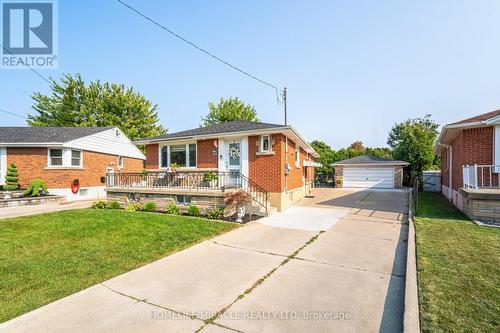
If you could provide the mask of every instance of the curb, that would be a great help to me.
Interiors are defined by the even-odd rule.
[[[409,333],[420,332],[419,306],[418,291],[417,266],[416,257],[416,247],[415,226],[413,216],[414,215],[413,208],[413,194],[410,190],[409,200],[408,225],[407,258],[405,289],[404,330],[405,333]]]

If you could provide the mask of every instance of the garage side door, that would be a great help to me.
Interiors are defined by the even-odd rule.
[[[361,167],[357,168],[351,167],[344,167],[343,174],[343,187],[364,188],[393,188],[393,167]]]

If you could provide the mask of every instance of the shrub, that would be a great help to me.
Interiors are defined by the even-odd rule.
[[[16,165],[12,163],[8,166],[5,178],[6,185],[3,186],[3,189],[7,191],[11,191],[19,189],[18,181],[19,175],[18,169],[17,169]]]
[[[165,212],[166,214],[179,215],[179,208],[174,202],[170,202],[172,203],[169,203]]]
[[[104,201],[101,200],[93,202],[92,207],[94,209],[103,209],[107,208],[107,203]]]
[[[210,219],[222,219],[224,215],[224,209],[222,208],[215,208],[210,210],[209,210],[207,214],[207,218]]]
[[[145,204],[144,209],[146,211],[151,212],[155,212],[157,208],[157,207],[156,203],[152,202],[149,202]]]
[[[40,195],[40,189],[41,189],[43,193],[47,194],[48,192],[47,188],[44,181],[41,179],[35,179],[30,182],[30,183],[27,189],[24,193],[24,196],[30,196],[35,197]]]
[[[199,216],[200,214],[200,210],[197,206],[193,205],[191,205],[190,207],[189,205],[188,211],[188,215],[193,216]]]
[[[139,203],[135,202],[130,202],[125,208],[126,211],[128,211],[132,212],[141,210],[141,205]]]
[[[210,171],[212,172],[205,172],[203,175],[203,181],[205,182],[209,182],[218,180],[218,174],[216,172]]]
[[[119,209],[121,208],[121,204],[117,201],[111,201],[110,203],[109,201],[108,208],[111,209]]]

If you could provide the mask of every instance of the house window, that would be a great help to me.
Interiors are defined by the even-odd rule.
[[[196,144],[189,144],[189,167],[196,167],[197,163],[196,156],[197,158],[197,148]]]
[[[191,203],[191,196],[181,195],[177,195],[176,198],[176,203],[179,205],[190,205]]]
[[[186,167],[186,155],[187,157],[186,150],[186,146],[184,145],[172,145],[174,146],[170,146],[170,165],[174,164],[179,167]]]
[[[124,158],[123,156],[119,156],[118,159],[118,166],[119,168],[123,168],[124,166]]]
[[[298,144],[296,142],[295,148],[296,152],[295,153],[295,164],[298,169],[300,166],[300,148]]]
[[[161,165],[159,165],[163,168],[165,168],[169,166],[168,161],[168,146],[163,146],[161,149]]]
[[[161,149],[160,159],[161,159],[160,167],[165,168],[169,167],[175,164],[176,167],[196,167],[197,163],[197,144],[183,144],[181,145],[177,145],[163,146]]]
[[[49,152],[49,166],[62,166],[63,164],[62,149],[50,149]]]
[[[269,152],[270,150],[270,136],[268,135],[264,135],[262,136],[261,137],[261,152]]]
[[[82,166],[81,165],[81,154],[82,152],[78,150],[71,150],[71,166],[78,167]]]

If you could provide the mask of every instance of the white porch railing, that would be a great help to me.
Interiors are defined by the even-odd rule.
[[[496,188],[500,187],[498,175],[500,172],[500,165],[479,165],[475,164],[470,166],[468,165],[463,166],[463,187],[467,189],[492,188]]]

